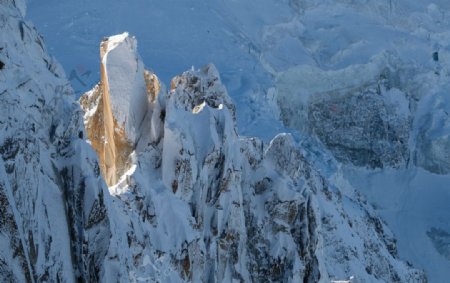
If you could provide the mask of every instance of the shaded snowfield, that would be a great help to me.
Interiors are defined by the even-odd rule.
[[[43,35],[50,51],[63,66],[76,91],[81,94],[99,80],[98,44],[102,37],[127,31],[136,36],[139,42],[139,52],[150,69],[154,70],[166,84],[180,71],[212,62],[218,67],[224,83],[237,106],[238,126],[243,135],[255,135],[268,140],[278,132],[287,130],[277,118],[278,112],[274,96],[285,95],[294,101],[307,99],[315,82],[319,89],[338,89],[352,85],[363,85],[373,79],[380,61],[395,57],[394,64],[404,71],[402,75],[411,93],[419,99],[433,92],[430,102],[421,104],[415,122],[415,130],[428,123],[421,121],[421,117],[428,119],[435,135],[448,136],[448,118],[435,116],[431,119],[425,114],[450,111],[447,95],[450,89],[444,82],[449,80],[450,40],[450,2],[446,1],[311,1],[305,0],[213,1],[153,1],[149,0],[117,1],[29,0],[28,17]],[[374,171],[346,168],[342,175],[355,187],[364,192],[369,200],[374,202],[396,236],[400,255],[417,266],[426,270],[431,282],[443,282],[450,277],[448,237],[450,230],[450,178],[429,173],[421,169]],[[431,55],[438,51],[439,60],[435,61]],[[326,86],[317,77],[328,81]],[[314,76],[304,70],[314,70]],[[81,83],[71,75],[78,75]]]

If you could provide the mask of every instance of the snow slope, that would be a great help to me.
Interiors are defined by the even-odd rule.
[[[448,232],[450,228],[448,206],[450,199],[449,184],[450,176],[437,176],[421,169],[402,170],[398,171],[390,170],[373,172],[365,170],[360,171],[353,168],[347,168],[345,173],[351,181],[353,185],[361,189],[376,205],[378,209],[399,240],[398,245],[400,255],[414,263],[419,267],[429,271],[427,275],[430,282],[446,282],[448,275],[449,242],[450,238]]]

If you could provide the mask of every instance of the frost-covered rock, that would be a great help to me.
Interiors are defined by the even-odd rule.
[[[366,166],[374,168],[387,166],[396,167],[407,164],[409,160],[409,150],[408,145],[412,123],[411,112],[409,108],[409,95],[403,92],[400,77],[400,71],[389,68],[385,58],[381,58],[365,65],[352,66],[345,69],[334,71],[323,71],[319,69],[305,66],[294,68],[281,75],[278,80],[278,102],[280,109],[280,116],[286,125],[316,135],[332,152],[339,161],[360,166]]]
[[[95,154],[84,139],[83,117],[67,80],[59,65],[48,55],[42,40],[32,25],[23,20],[23,1],[1,1],[0,6],[0,59],[1,63],[0,74],[0,245],[0,282],[63,282],[96,281],[102,276],[104,259],[109,245],[110,230],[107,212],[107,190],[101,175]]]
[[[444,88],[440,89],[435,93],[426,97],[419,103],[418,110],[419,115],[416,120],[417,128],[417,141],[415,155],[415,160],[416,164],[431,172],[438,174],[450,174],[450,124],[449,119],[450,101],[448,97],[448,93],[449,85]]]
[[[409,103],[404,93],[396,89],[390,90],[372,89],[350,91],[343,94],[336,93],[332,94],[317,94],[309,105],[308,118],[310,129],[333,153],[338,160],[347,163],[351,163],[358,166],[368,166],[374,168],[381,168],[386,166],[395,167],[406,164],[409,159],[409,151],[408,144],[411,125],[411,119],[408,107]]]
[[[449,158],[448,115],[449,104],[446,93],[449,89],[448,85],[435,74],[414,65],[408,65],[399,61],[395,56],[383,54],[364,65],[354,65],[340,70],[324,71],[317,68],[305,66],[295,67],[279,74],[276,93],[280,117],[286,125],[317,137],[333,154],[337,161],[363,167],[376,168],[391,167],[395,168],[416,165],[436,174],[448,174],[450,170]]]
[[[441,100],[448,88],[448,40],[446,8],[444,3],[413,3],[408,1],[362,2],[300,0],[288,2],[299,14],[290,21],[266,28],[263,38],[266,42],[260,57],[264,66],[276,76],[276,95],[281,119],[286,126],[296,129],[307,135],[315,135],[333,154],[339,162],[370,168],[392,167],[397,168],[417,165],[435,173],[446,174],[448,166],[445,161],[447,155],[444,129],[434,129],[444,134],[439,138],[426,127],[422,131],[415,128],[420,100],[432,94],[436,88],[441,88]],[[423,23],[417,28],[417,21]]]

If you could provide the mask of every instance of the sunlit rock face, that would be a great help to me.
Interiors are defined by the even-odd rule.
[[[145,70],[142,62],[137,53],[136,40],[126,33],[106,38],[100,44],[100,65],[101,81],[93,90],[87,93],[81,98],[80,103],[86,112],[85,123],[89,140],[99,156],[102,173],[108,185],[113,185],[117,183],[118,179],[130,167],[129,158],[141,136],[141,126],[147,114],[151,114],[151,103],[155,101],[160,89],[158,78],[153,74]]]

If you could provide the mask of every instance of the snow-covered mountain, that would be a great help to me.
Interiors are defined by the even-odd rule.
[[[328,182],[306,159],[289,134],[280,134],[267,145],[257,138],[238,137],[236,126],[235,109],[214,65],[208,65],[199,70],[188,71],[173,79],[167,92],[156,76],[144,70],[136,49],[136,40],[126,33],[103,39],[101,46],[101,82],[80,99],[86,112],[85,120],[88,136],[101,159],[106,163],[101,167],[113,194],[116,213],[121,217],[110,217],[119,231],[112,238],[105,274],[110,278],[140,278],[145,281],[242,282],[323,282],[352,276],[360,282],[425,282],[424,275],[397,259],[395,239],[364,199],[348,185],[339,186]]]
[[[1,129],[0,144],[0,211],[0,282],[73,282],[80,280],[92,282],[99,280],[111,233],[107,211],[109,193],[101,175],[96,155],[86,141],[82,113],[61,67],[48,55],[42,39],[33,27],[23,19],[24,5],[23,1],[1,1],[0,6],[0,66],[0,125]]]
[[[71,1],[29,1],[30,14],[69,76],[48,53],[42,38],[30,23],[23,19],[26,9],[24,1],[0,1],[0,33],[1,164],[0,280],[7,282],[184,282],[325,282],[353,277],[352,282],[426,282],[445,282],[450,275],[449,166],[449,28],[447,1],[302,1],[261,0],[256,6],[254,1]],[[119,33],[126,29],[137,35],[142,60],[137,51],[137,40],[127,33],[103,38],[98,49],[102,36]],[[190,70],[173,78],[166,89],[165,82],[184,69]],[[98,84],[82,96],[78,105],[75,99],[100,80]],[[205,62],[215,62],[198,69]]]
[[[240,138],[236,132],[234,107],[213,64],[198,71],[189,71],[173,80],[170,92],[165,92],[155,76],[144,70],[136,51],[136,41],[125,34],[105,39],[101,45],[102,82],[84,97],[86,133],[83,128],[82,115],[63,73],[46,53],[44,45],[35,30],[22,19],[23,14],[14,1],[1,5],[3,15],[8,15],[3,22],[2,89],[2,237],[1,271],[2,281],[12,282],[59,281],[173,281],[316,281],[353,274],[365,281],[424,281],[424,275],[396,259],[395,242],[387,229],[355,191],[344,193],[329,184],[304,158],[289,135],[279,135],[267,146],[257,139]],[[84,138],[86,134],[99,145],[95,147],[100,158],[100,165]],[[100,170],[111,188],[107,191]],[[121,150],[122,143],[131,150]]]
[[[251,281],[314,282],[353,276],[362,282],[420,282],[425,280],[422,274],[397,259],[395,241],[387,228],[359,194],[346,185],[339,188],[327,181],[305,158],[289,135],[283,134],[276,137],[267,146],[257,138],[242,138],[237,134],[234,107],[214,66],[209,65],[197,71],[192,70],[172,79],[168,93],[160,82],[150,80],[136,52],[136,41],[125,33],[104,39],[101,45],[101,83],[80,99],[86,111],[85,120],[89,139],[95,140],[98,155],[111,160],[112,165],[102,167],[104,176],[110,176],[110,168],[116,168],[117,177],[108,179],[111,190],[116,197],[115,207],[123,222],[114,224],[126,235],[131,261],[126,261],[124,242],[117,240],[117,249],[110,249],[109,261],[106,275],[114,277],[127,274],[147,280],[210,282]],[[128,151],[110,144],[127,144]],[[132,107],[134,100],[147,102],[136,107]],[[118,156],[127,152],[129,157]],[[116,270],[115,265],[126,269]],[[138,128],[140,135],[134,135]]]

